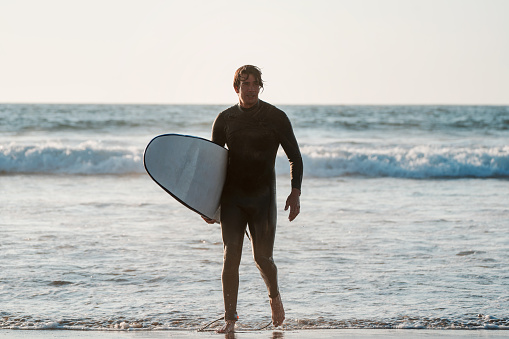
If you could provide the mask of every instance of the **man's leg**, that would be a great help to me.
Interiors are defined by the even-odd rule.
[[[268,289],[273,323],[276,327],[282,324],[285,318],[285,314],[278,287],[277,268],[273,260],[273,250],[276,232],[277,214],[275,200],[275,191],[270,191],[269,196],[265,197],[259,201],[258,210],[249,221],[254,260]]]
[[[224,250],[224,255],[222,277],[223,294],[225,310],[225,325],[217,332],[222,333],[232,332],[238,317],[236,312],[239,283],[239,267],[241,259],[244,234],[247,222],[245,216],[239,208],[234,206],[230,206],[227,202],[223,202],[221,209],[221,227]]]

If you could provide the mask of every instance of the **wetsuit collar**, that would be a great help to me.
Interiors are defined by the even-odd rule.
[[[237,104],[237,105],[240,111],[245,112],[251,112],[257,110],[260,106],[260,104],[261,100],[257,100],[259,101],[253,106],[249,108],[244,108],[239,104],[241,103]]]

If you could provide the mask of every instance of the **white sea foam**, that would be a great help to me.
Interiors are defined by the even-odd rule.
[[[477,177],[484,178],[509,176],[509,146],[491,147],[478,146],[470,147],[433,146],[404,146],[400,145],[380,147],[341,145],[336,147],[318,146],[302,146],[302,152],[305,168],[305,174],[314,177],[336,177],[358,175],[373,177],[429,178],[448,178]]]
[[[142,159],[142,152],[139,148],[131,147],[110,146],[97,142],[87,141],[74,146],[66,145],[59,142],[49,142],[33,145],[22,145],[14,143],[4,146],[0,145],[0,173],[7,173],[11,174],[24,173],[67,174],[116,174],[139,173],[143,172]]]
[[[315,177],[337,177],[357,175],[372,177],[433,178],[454,178],[471,177],[488,178],[509,176],[509,146],[488,147],[484,146],[458,147],[446,146],[407,146],[401,145],[378,147],[363,145],[340,144],[332,146],[326,145],[302,146],[302,152],[306,176]],[[18,174],[23,173],[100,175],[105,174],[119,175],[134,173],[143,173],[143,147],[111,145],[95,141],[86,141],[73,146],[57,142],[48,142],[32,145],[24,145],[13,143],[0,147],[0,173]],[[281,152],[278,159],[277,174],[288,173],[285,154]]]

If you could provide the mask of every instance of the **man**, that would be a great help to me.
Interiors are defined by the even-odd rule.
[[[221,146],[227,145],[229,149],[227,175],[221,199],[221,226],[224,249],[224,258],[222,276],[223,293],[225,309],[225,325],[217,332],[224,333],[233,332],[238,317],[236,311],[239,282],[239,268],[245,229],[249,226],[253,251],[254,260],[266,284],[269,294],[273,325],[277,327],[283,323],[285,316],[277,281],[277,269],[272,258],[276,227],[276,200],[275,159],[280,144],[290,160],[292,190],[286,201],[285,211],[290,207],[289,220],[294,220],[300,212],[300,193],[303,170],[301,154],[289,120],[284,112],[258,98],[259,92],[263,85],[260,68],[247,64],[239,68],[235,73],[233,86],[240,102],[220,113],[214,123],[212,130],[212,141]],[[204,218],[209,224],[216,221]]]

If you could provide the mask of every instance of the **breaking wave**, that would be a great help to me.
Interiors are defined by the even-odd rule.
[[[484,146],[455,147],[451,146],[395,146],[375,147],[355,146],[326,147],[322,146],[303,147],[302,152],[307,175],[318,177],[330,177],[353,176],[412,178],[418,179],[435,178],[492,178],[509,177],[509,146],[488,147]]]
[[[87,174],[91,175],[104,174],[120,174],[139,173],[143,172],[142,159],[142,151],[137,147],[106,146],[101,143],[88,141],[74,146],[65,145],[57,142],[35,145],[24,145],[12,144],[5,146],[0,146],[0,173],[9,174]]]
[[[402,145],[378,147],[368,145],[337,144],[333,145],[305,145],[301,148],[306,176],[327,178],[349,176],[387,177],[423,179],[432,178],[509,178],[509,146],[466,146],[460,147],[439,145],[425,146],[406,146]],[[72,146],[56,142],[50,142],[32,145],[24,145],[13,143],[6,145],[0,145],[0,174],[58,174],[81,175],[117,175],[146,173],[143,166],[143,147],[106,145],[100,142],[88,141]],[[287,160],[283,152],[279,154],[276,169],[278,174],[283,175],[288,172]]]

